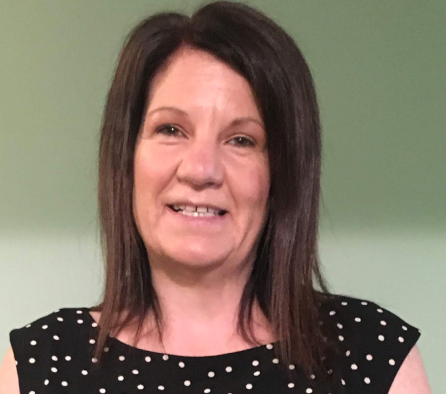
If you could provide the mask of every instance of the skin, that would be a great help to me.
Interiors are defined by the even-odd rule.
[[[253,263],[253,250],[264,222],[270,182],[265,130],[249,84],[245,79],[229,67],[206,52],[183,48],[173,56],[166,69],[159,73],[152,82],[146,114],[135,149],[134,170],[134,213],[138,228],[148,251],[154,285],[159,295],[166,320],[165,341],[166,350],[178,354],[217,354],[225,349],[242,349],[247,347],[236,333],[236,314],[239,300]],[[218,219],[218,224],[195,225],[196,219],[185,220],[183,215],[173,212],[167,204],[189,200],[217,205],[228,212]],[[267,339],[273,339],[257,307],[259,335]],[[223,339],[217,344],[214,339],[216,334]],[[235,124],[236,119],[245,119]],[[159,128],[167,124],[168,128]]]
[[[146,116],[136,148],[134,167],[135,172],[134,207],[136,221],[147,248],[153,266],[162,266],[167,272],[166,261],[193,272],[207,272],[223,265],[234,268],[241,265],[252,248],[263,221],[269,186],[269,173],[266,149],[266,136],[261,118],[247,81],[223,63],[204,52],[183,49],[171,62],[169,68],[157,76],[153,82]],[[177,221],[166,206],[166,202],[180,201],[185,199],[196,200],[215,204],[228,210],[222,226],[197,228]],[[166,123],[177,127],[169,134],[157,132],[157,127]],[[247,117],[254,119],[235,126],[230,125],[233,119]],[[164,107],[174,107],[185,112],[181,114],[172,109],[158,110]]]
[[[136,148],[134,165],[135,173],[134,208],[135,218],[149,255],[154,285],[160,298],[167,325],[162,348],[153,335],[146,335],[137,347],[154,351],[197,356],[227,353],[250,347],[235,332],[237,306],[253,262],[253,249],[264,220],[269,184],[268,158],[265,152],[266,136],[248,82],[227,66],[206,53],[188,49],[175,54],[166,70],[157,75],[152,85],[147,113],[164,106],[176,107],[185,112],[181,114],[172,110],[162,110],[146,116]],[[185,199],[197,199],[211,202],[229,211],[220,225],[200,227],[180,220],[165,205],[171,201]],[[418,348],[415,346],[402,364],[389,392],[391,394],[431,394]],[[0,394],[19,394],[18,378],[12,349],[9,349],[0,372]],[[258,340],[267,343],[275,340],[257,305],[254,309],[254,330]],[[164,123],[173,124],[180,131],[173,136],[154,132]],[[117,339],[130,344],[133,332],[131,327],[118,335]],[[237,117],[249,117],[255,119],[236,126],[229,125]],[[255,145],[245,145],[237,136],[245,137],[253,141]],[[100,316],[98,312],[91,312],[97,322]]]

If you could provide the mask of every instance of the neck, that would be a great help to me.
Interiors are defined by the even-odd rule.
[[[251,264],[246,264],[231,270],[226,264],[211,268],[192,268],[177,264],[170,271],[168,264],[155,264],[151,262],[152,280],[159,299],[163,317],[164,327],[162,344],[151,335],[144,335],[145,344],[141,346],[151,350],[180,355],[207,355],[220,354],[242,350],[252,347],[240,335],[237,331],[239,306],[244,287],[251,271]],[[266,343],[274,341],[269,325],[258,304],[254,302],[252,324],[254,335],[259,342]],[[148,324],[152,329],[154,324]]]

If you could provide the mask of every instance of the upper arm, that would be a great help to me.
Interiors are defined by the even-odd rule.
[[[7,352],[2,365],[0,369],[0,394],[20,394],[19,383],[14,354],[11,346]]]
[[[408,354],[401,366],[393,382],[389,391],[389,394],[431,394],[431,392],[420,354],[417,346],[414,346]]]

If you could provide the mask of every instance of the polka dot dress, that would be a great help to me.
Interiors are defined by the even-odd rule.
[[[260,394],[305,393],[321,394],[352,393],[367,393],[382,394],[387,393],[403,361],[420,336],[420,331],[389,311],[370,301],[339,295],[321,308],[321,321],[334,326],[342,353],[330,361],[330,372],[334,377],[334,387],[327,389],[314,374],[308,378],[294,365],[287,366],[293,373],[293,378],[289,378],[279,367],[280,361],[274,354],[274,348],[278,343],[267,344],[242,351],[212,356],[197,357],[172,355],[137,349],[114,338],[110,340],[100,364],[92,355],[98,330],[97,324],[89,313],[89,308],[64,308],[10,332],[10,340],[15,355],[21,394],[95,394],[99,393],[116,394],[156,393],[183,394],[226,394],[253,393]]]

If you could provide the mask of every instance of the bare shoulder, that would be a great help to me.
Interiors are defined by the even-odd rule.
[[[12,348],[9,348],[3,361],[3,363],[0,369],[0,394],[20,394],[19,383],[14,354]]]
[[[99,311],[89,311],[89,312],[92,317],[96,322],[97,324],[100,320],[101,312]]]
[[[409,353],[402,364],[395,378],[389,391],[389,394],[431,394],[431,392],[426,374],[418,347],[414,346]]]

